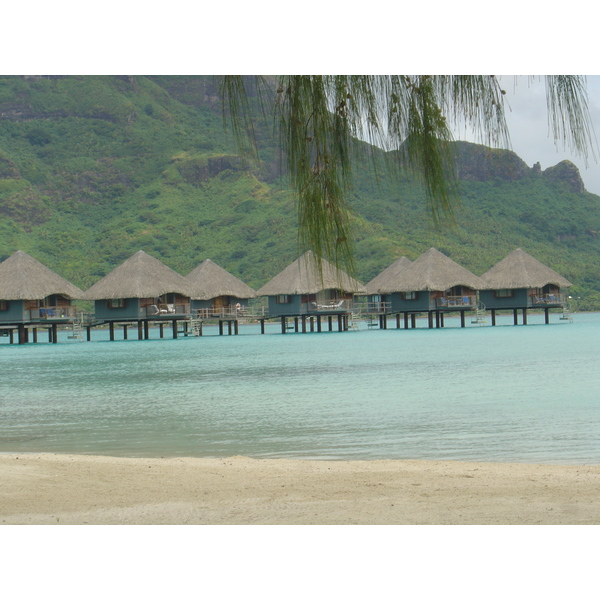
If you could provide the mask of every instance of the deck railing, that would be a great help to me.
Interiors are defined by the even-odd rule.
[[[539,295],[535,295],[530,297],[533,304],[550,305],[557,305],[566,303],[566,294],[541,294]]]
[[[477,306],[477,295],[465,295],[463,296],[447,296],[436,298],[436,304],[435,302],[437,308],[449,308],[470,307]]]
[[[391,310],[391,302],[367,302],[366,307],[366,314],[385,314]]]
[[[243,318],[245,317],[252,318],[256,317],[255,311],[245,307],[237,307],[235,305],[231,306],[217,307],[202,308],[194,310],[194,317],[203,319],[220,318]]]
[[[146,306],[146,316],[151,317],[172,317],[176,316],[189,315],[190,311],[190,304],[157,304],[153,305]]]
[[[351,300],[330,300],[332,301],[310,302],[306,304],[308,312],[326,312],[347,311],[352,310],[353,304]]]
[[[41,307],[37,309],[30,309],[30,319],[35,320],[50,320],[73,319],[76,315],[76,307],[72,306],[55,306],[51,307]]]

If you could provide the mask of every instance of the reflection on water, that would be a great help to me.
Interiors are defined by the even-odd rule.
[[[101,341],[106,332],[95,331],[91,343],[66,343],[17,346],[0,343],[0,451],[61,452],[139,456],[225,456],[329,458],[344,459],[409,458],[564,463],[600,463],[600,314],[576,315],[574,323],[536,324],[534,315],[527,326],[506,326],[461,328],[450,318],[444,330],[368,330],[282,335],[274,324],[261,336],[257,326],[241,326],[239,336],[219,336],[208,326],[202,338]]]

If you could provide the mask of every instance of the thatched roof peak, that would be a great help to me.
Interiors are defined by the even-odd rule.
[[[188,280],[165,265],[157,259],[140,250],[97,282],[85,292],[85,299],[92,300],[127,298],[155,298],[167,293],[177,293],[190,297],[192,292],[192,287]]]
[[[80,299],[84,296],[81,290],[23,251],[19,250],[0,264],[0,299],[7,300],[40,300],[54,294],[58,294],[73,299]]]
[[[239,279],[209,259],[206,259],[185,277],[193,287],[191,298],[195,300],[207,300],[221,296],[230,296],[240,298],[255,298],[257,294],[255,291]]]
[[[537,260],[519,247],[481,276],[491,289],[541,288],[548,284],[553,284],[563,288],[571,286],[570,282],[547,266]]]
[[[394,288],[389,292],[432,291],[444,291],[458,285],[469,287],[475,290],[487,289],[487,284],[478,277],[446,256],[435,248],[431,248],[419,257],[396,277]]]
[[[369,282],[365,286],[369,294],[387,294],[396,291],[397,286],[406,270],[412,263],[407,257],[402,256],[390,265],[383,271]]]
[[[362,284],[328,262],[322,258],[318,259],[312,251],[307,251],[256,292],[260,296],[270,296],[284,294],[288,295],[309,294],[314,294],[327,289],[338,289],[346,292],[357,293],[366,293],[366,289]]]

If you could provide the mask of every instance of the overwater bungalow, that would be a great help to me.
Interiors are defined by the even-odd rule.
[[[84,292],[26,253],[19,250],[0,264],[0,332],[10,337],[12,342],[15,327],[18,333],[18,340],[21,345],[29,341],[29,329],[32,328],[33,342],[37,341],[37,328],[43,327],[48,329],[49,341],[57,343],[57,325],[72,323],[76,316],[76,308],[72,305],[72,301],[83,297]]]
[[[522,310],[523,324],[527,324],[527,310],[533,308],[544,309],[546,323],[549,323],[549,310],[554,307],[563,310],[563,315],[567,313],[567,307],[566,296],[563,290],[572,285],[569,281],[519,248],[511,253],[481,276],[482,280],[486,283],[486,289],[480,292],[480,300],[491,313],[492,325],[496,325],[496,310],[512,309],[515,326],[518,322],[518,310]]]
[[[206,259],[185,277],[193,287],[191,302],[192,314],[196,317],[205,319],[212,318],[237,318],[247,314],[249,299],[256,298],[257,292],[236,277],[209,259]]]
[[[95,301],[95,325],[108,323],[110,328],[110,338],[114,340],[114,323],[124,323],[124,334],[127,335],[127,324],[134,322],[138,325],[138,339],[148,339],[149,322],[172,322],[173,330],[173,337],[177,337],[177,321],[190,319],[190,299],[192,292],[192,286],[186,278],[171,269],[155,258],[140,250],[97,282],[85,292],[85,299]],[[161,324],[161,338],[163,329]]]
[[[322,258],[319,259],[309,250],[257,291],[257,296],[268,296],[268,317],[281,317],[283,333],[286,329],[286,317],[294,317],[294,329],[298,331],[298,318],[302,319],[302,332],[306,331],[306,323],[307,317],[312,331],[316,320],[317,331],[321,331],[321,317],[327,317],[330,331],[332,327],[332,319],[337,316],[339,330],[345,330],[348,326],[348,318],[353,308],[354,295],[367,293],[365,287],[360,283]]]
[[[400,313],[404,314],[405,327],[408,327],[408,320],[410,315],[414,328],[417,314],[427,313],[429,321],[429,327],[433,327],[433,319],[435,315],[436,326],[443,326],[443,315],[454,312],[460,314],[461,326],[465,327],[465,312],[478,309],[478,291],[487,286],[481,279],[434,248],[431,248],[412,263],[404,257],[398,260],[367,284],[372,314],[381,314],[380,323],[383,328],[387,327],[385,315],[397,314],[397,326],[400,326]]]

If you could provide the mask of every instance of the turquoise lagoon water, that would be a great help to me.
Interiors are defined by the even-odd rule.
[[[264,336],[255,325],[240,326],[240,336],[218,335],[215,327],[206,327],[203,338],[159,339],[155,329],[147,341],[136,341],[137,331],[130,331],[130,340],[107,341],[107,331],[95,330],[91,342],[68,341],[64,331],[59,344],[8,345],[7,338],[0,338],[0,452],[47,452],[136,456],[233,456],[332,459],[425,459],[573,464],[600,464],[600,314],[576,314],[573,323],[558,320],[556,313],[550,326],[542,324],[542,315],[529,315],[529,325],[512,326],[512,317],[499,317],[497,325],[459,327],[458,318],[446,319],[446,328],[429,330],[421,320],[417,329],[396,330],[392,319],[388,330],[368,330],[363,322],[359,331],[281,334],[279,325],[270,323]]]

